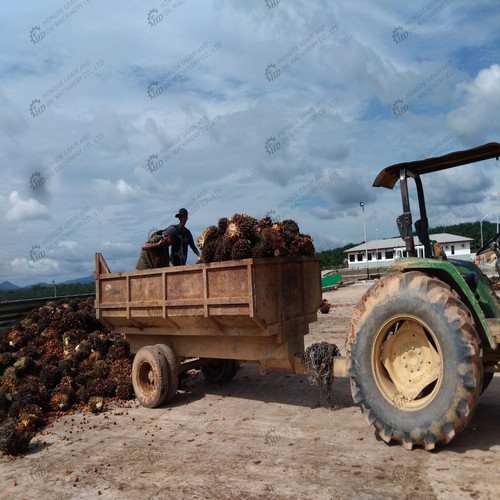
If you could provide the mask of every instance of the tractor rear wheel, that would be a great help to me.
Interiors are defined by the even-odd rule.
[[[450,287],[441,281],[416,271],[392,274],[381,279],[365,293],[353,314],[347,340],[352,396],[355,402],[360,404],[366,418],[383,440],[398,442],[408,449],[421,446],[428,450],[451,441],[456,434],[464,429],[473,416],[482,386],[482,366],[477,336],[470,313]]]

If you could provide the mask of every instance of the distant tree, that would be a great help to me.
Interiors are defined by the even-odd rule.
[[[343,252],[357,245],[358,244],[352,243],[347,244],[347,245],[320,252],[319,255],[321,259],[321,267],[324,269],[328,269],[339,268],[343,267],[346,256],[347,255]]]

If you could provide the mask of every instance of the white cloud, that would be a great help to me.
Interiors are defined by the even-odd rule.
[[[449,113],[448,120],[451,127],[458,132],[462,134],[466,134],[468,142],[475,144],[482,141],[499,140],[498,131],[500,128],[500,116],[498,112],[500,105],[500,64],[493,64],[489,68],[481,70],[472,82],[459,85],[459,89],[462,93],[463,97],[462,99],[463,105]]]
[[[50,210],[43,204],[32,198],[24,200],[20,197],[17,191],[12,191],[9,196],[9,203],[10,207],[5,218],[10,221],[38,220],[39,219],[50,219]]]

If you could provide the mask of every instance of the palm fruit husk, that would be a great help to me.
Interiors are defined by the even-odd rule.
[[[18,426],[17,422],[11,418],[6,418],[0,425],[0,451],[10,455],[18,455],[26,451],[34,434],[33,430],[27,429],[22,426]]]
[[[225,234],[220,237],[217,243],[216,249],[215,249],[213,261],[218,262],[226,261],[231,259],[232,243],[229,237]]]
[[[294,239],[299,236],[300,232],[299,226],[296,222],[291,219],[287,219],[281,222],[281,227],[282,233],[285,244],[287,248],[289,248]]]
[[[206,263],[213,262],[215,259],[215,254],[217,247],[218,243],[217,239],[212,241],[206,242],[205,243],[202,249],[202,260]]]
[[[232,241],[234,241],[240,237],[244,238],[252,242],[255,240],[258,234],[257,227],[258,229],[258,223],[257,219],[246,214],[234,214],[231,218],[227,228],[227,231]]]
[[[218,224],[217,227],[220,235],[224,234],[226,232],[229,221],[229,219],[225,217],[223,217],[218,220]]]
[[[107,410],[107,406],[104,397],[100,396],[91,396],[88,402],[87,408],[92,412],[97,414]]]
[[[305,234],[301,234],[295,238],[290,246],[290,251],[292,255],[303,256],[311,256],[315,254],[315,248],[311,236]]]
[[[212,226],[207,227],[200,235],[197,240],[197,244],[199,248],[203,250],[204,246],[208,243],[212,241],[214,241],[218,238],[219,234],[218,228],[216,226],[212,225]]]
[[[231,260],[238,260],[248,258],[252,256],[252,247],[250,241],[246,239],[238,239],[233,245],[231,251]]]

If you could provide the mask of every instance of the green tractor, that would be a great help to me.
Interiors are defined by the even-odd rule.
[[[406,257],[397,261],[389,273],[376,282],[364,295],[353,314],[347,338],[348,370],[354,402],[361,405],[364,415],[385,442],[398,442],[406,448],[422,447],[428,450],[451,441],[455,435],[464,429],[473,416],[480,395],[491,381],[495,372],[500,370],[500,302],[489,280],[473,262],[445,257],[430,237],[421,175],[500,156],[500,143],[489,143],[482,146],[437,157],[389,166],[381,171],[372,185],[391,189],[399,182],[404,213],[396,219],[400,233],[406,245]],[[408,181],[411,177],[415,181],[420,219],[414,223],[415,233],[424,249],[422,258],[417,256],[413,232]],[[482,247],[478,254],[487,250],[494,241],[499,242],[500,232]]]

